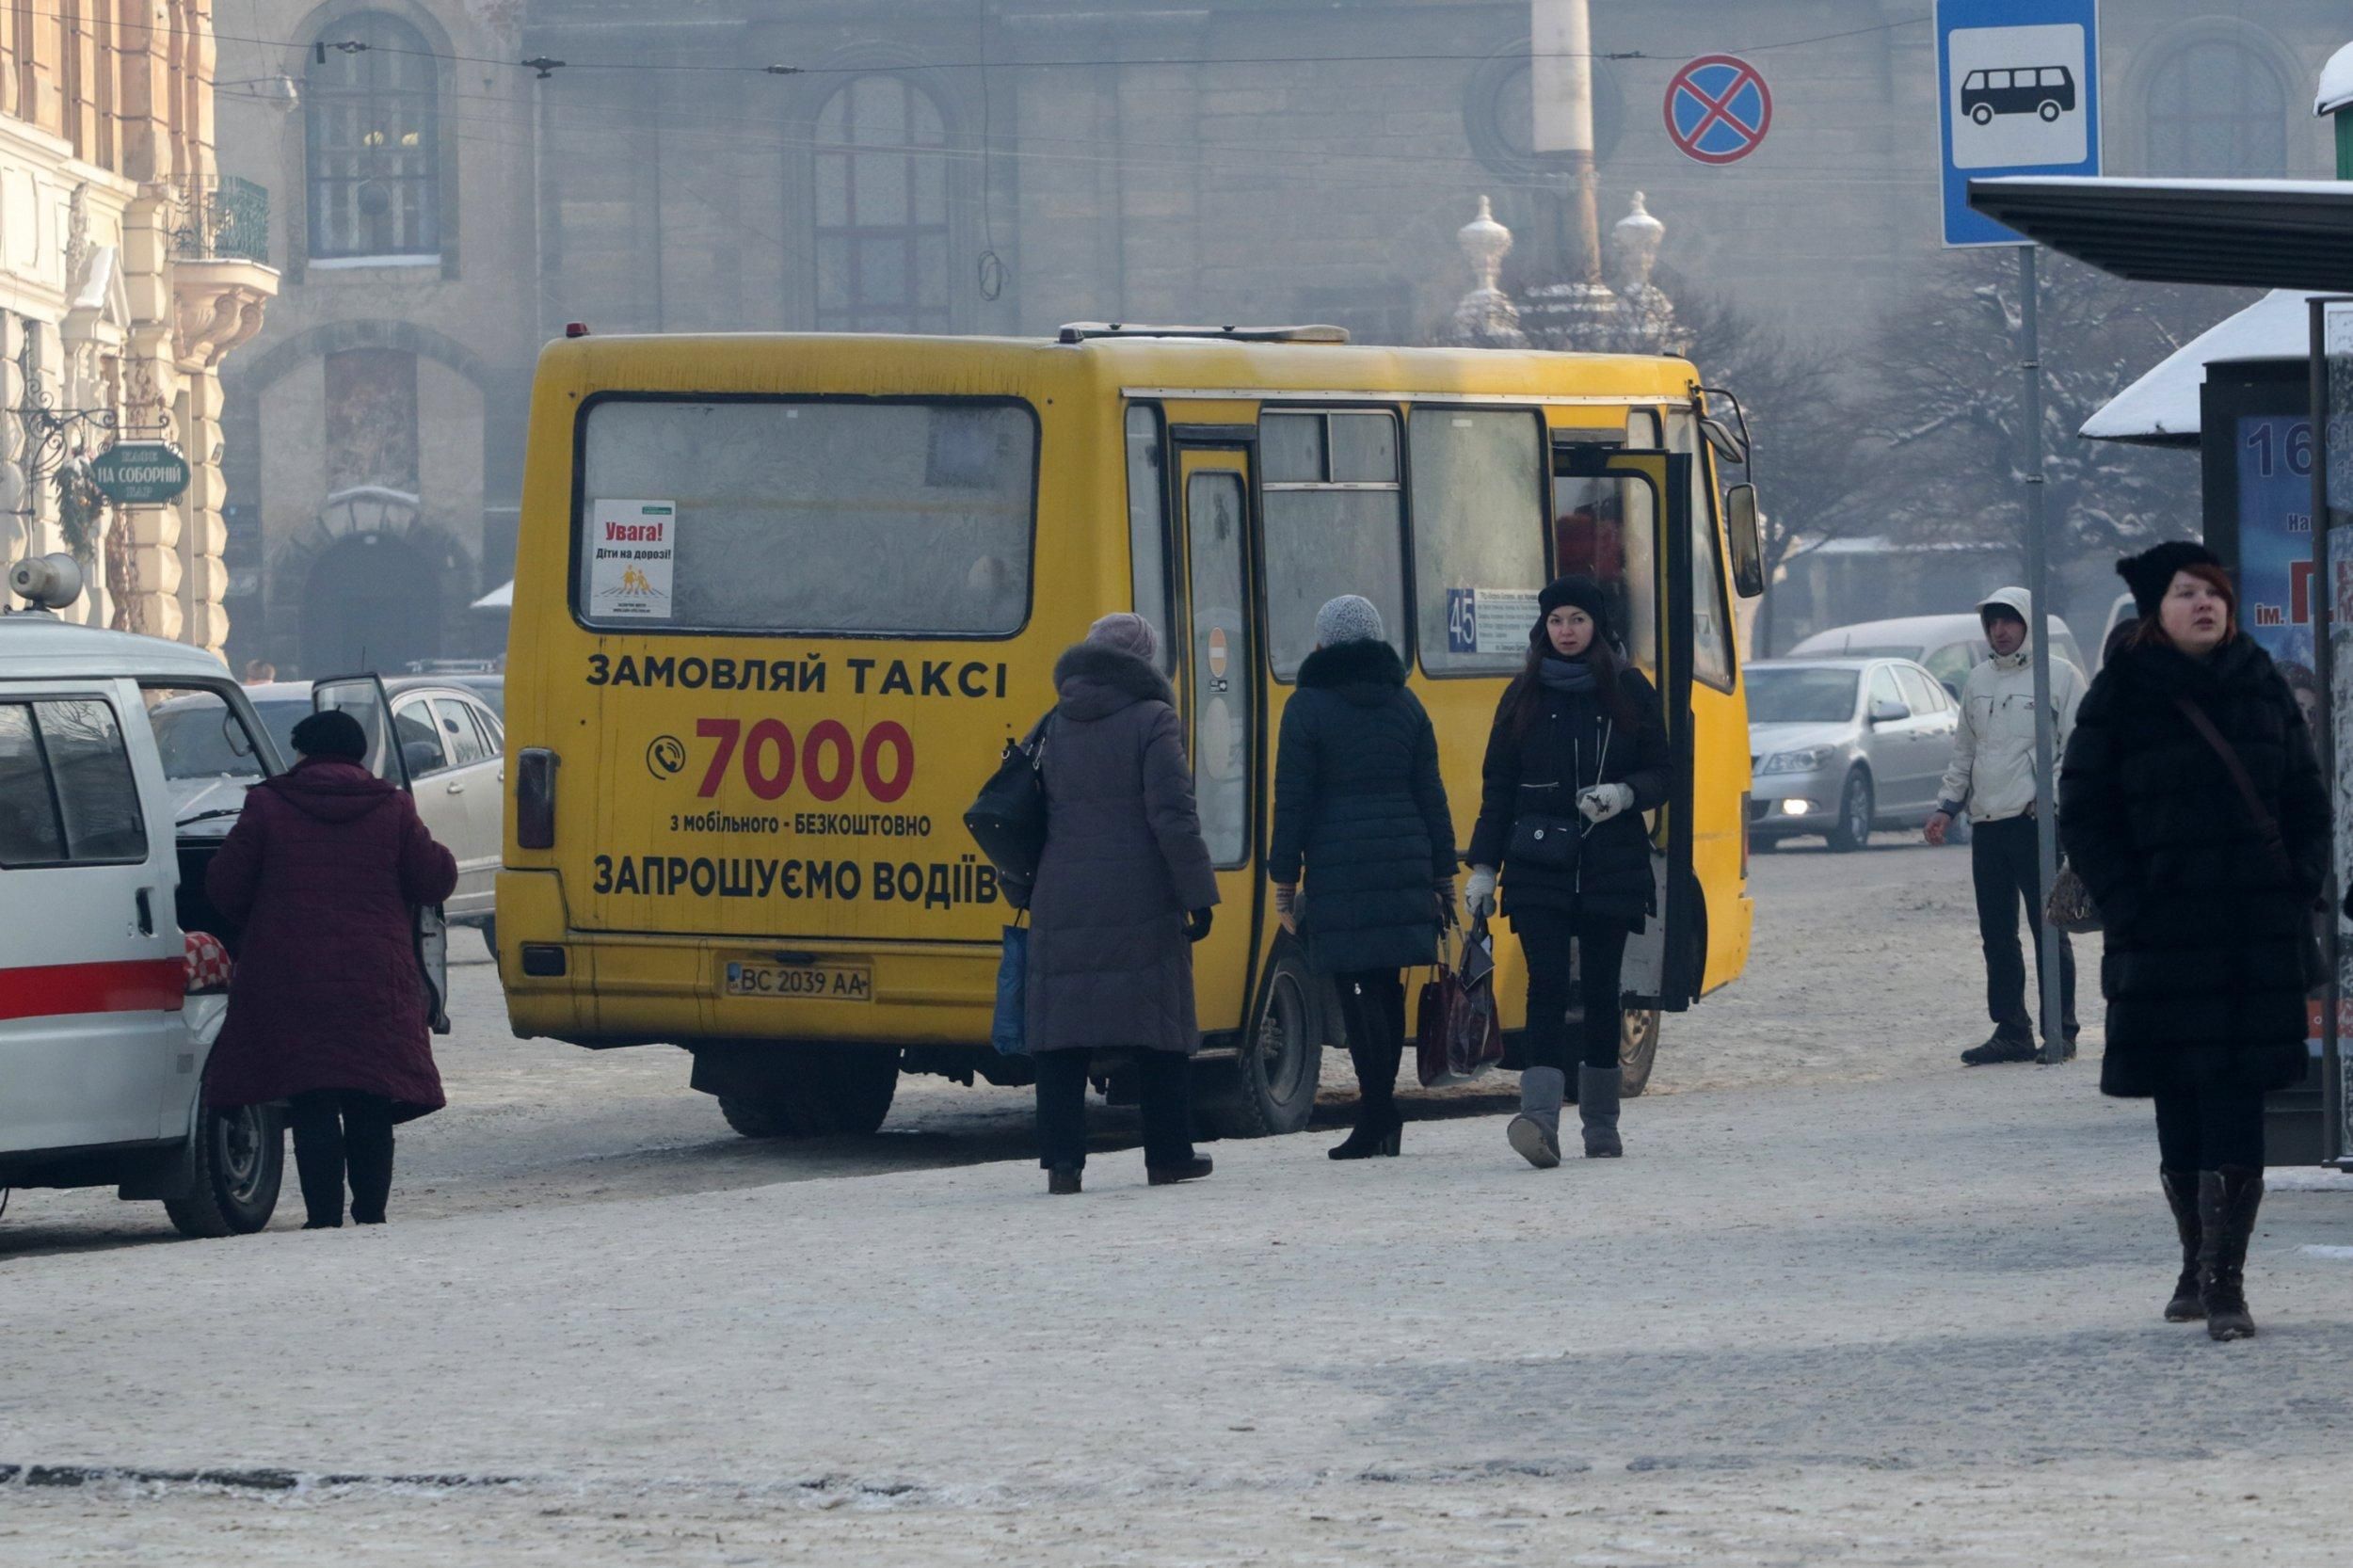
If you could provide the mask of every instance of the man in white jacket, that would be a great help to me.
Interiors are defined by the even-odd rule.
[[[1949,823],[1966,808],[1972,826],[1972,870],[1987,976],[1987,1007],[1995,1031],[1987,1041],[1961,1053],[1968,1065],[2033,1061],[2039,1057],[2025,995],[2026,971],[2019,936],[2022,903],[2031,941],[2038,938],[2045,893],[2040,878],[2036,806],[2034,678],[2031,660],[2032,600],[2025,589],[2004,586],[1977,606],[1993,655],[1972,669],[1961,694],[1961,713],[1939,803],[1924,829],[1929,844],[1943,844]],[[2056,758],[2063,754],[2083,692],[2083,676],[2070,661],[2054,657],[2049,667]],[[2071,1053],[2076,1033],[2074,960],[2068,938],[2058,935],[2065,1032]]]

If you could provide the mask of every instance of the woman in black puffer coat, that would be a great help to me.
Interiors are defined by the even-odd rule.
[[[2137,637],[2105,667],[2083,700],[2061,774],[2061,842],[2105,918],[2103,988],[2110,1005],[2101,1086],[2106,1095],[2154,1099],[2161,1176],[2183,1243],[2182,1272],[2164,1316],[2177,1322],[2203,1318],[2217,1340],[2253,1334],[2243,1288],[2244,1259],[2262,1192],[2264,1094],[2304,1079],[2308,1025],[2304,956],[2329,854],[2329,801],[2297,700],[2264,650],[2237,629],[2234,590],[2217,558],[2196,544],[2167,543],[2120,564],[2144,618]],[[2210,723],[2253,788],[2259,816],[2221,753],[2188,714],[2190,707]]]
[[[1385,639],[1377,606],[1348,594],[1323,604],[1316,618],[1317,648],[1303,664],[1280,728],[1269,870],[1283,923],[1304,938],[1309,966],[1334,977],[1360,1089],[1356,1122],[1347,1141],[1327,1152],[1337,1160],[1399,1153],[1401,1122],[1393,1100],[1405,1028],[1404,968],[1433,962],[1437,931],[1453,909],[1456,852],[1432,722],[1406,684],[1406,668]],[[1297,897],[1303,864],[1308,880],[1304,904]]]
[[[1651,852],[1641,817],[1668,799],[1671,760],[1660,703],[1653,685],[1615,652],[1604,592],[1593,579],[1560,578],[1543,591],[1526,668],[1506,691],[1497,713],[1482,766],[1482,807],[1470,848],[1469,906],[1476,917],[1494,913],[1499,872],[1502,909],[1520,936],[1529,974],[1528,1045],[1520,1110],[1508,1129],[1513,1146],[1540,1169],[1559,1164],[1559,1120],[1570,1055],[1565,1015],[1571,997],[1572,943],[1576,945],[1584,1020],[1578,1098],[1587,1158],[1622,1156],[1619,1129],[1622,967],[1626,941],[1656,913]],[[1577,840],[1572,869],[1554,869],[1545,840]]]

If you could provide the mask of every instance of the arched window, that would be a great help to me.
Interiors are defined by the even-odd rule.
[[[313,259],[440,255],[440,244],[436,60],[416,29],[392,16],[371,11],[334,22],[322,36],[324,61],[314,52],[305,84],[310,254]]]
[[[947,139],[942,113],[930,96],[899,75],[872,74],[855,78],[829,97],[818,115],[814,167],[817,324],[820,330],[879,331],[945,331],[950,328]]]
[[[2147,128],[2148,174],[2176,177],[2280,177],[2287,172],[2287,96],[2278,73],[2254,53],[2225,37],[2186,41],[2164,58],[2150,75],[2143,107]]]

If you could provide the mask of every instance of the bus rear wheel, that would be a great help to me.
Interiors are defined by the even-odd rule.
[[[1322,1047],[1317,1006],[1318,983],[1293,943],[1281,941],[1264,976],[1236,1058],[1201,1066],[1198,1121],[1207,1136],[1255,1138],[1296,1132],[1306,1127],[1320,1084]]]
[[[750,1060],[728,1047],[734,1060],[728,1063],[715,1090],[723,1116],[737,1133],[753,1139],[871,1135],[878,1130],[892,1103],[899,1069],[898,1050],[853,1046],[802,1046],[780,1044],[756,1048],[760,1056]],[[697,1079],[702,1079],[703,1052],[697,1052]]]

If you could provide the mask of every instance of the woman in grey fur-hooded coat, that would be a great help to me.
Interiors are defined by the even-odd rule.
[[[1030,906],[1032,921],[1026,986],[1027,1036],[1032,1052],[1133,1048],[1191,1055],[1199,1045],[1186,912],[1214,906],[1219,894],[1199,824],[1182,729],[1170,684],[1150,661],[1115,646],[1092,640],[1071,647],[1058,661],[1054,676],[1059,701],[1046,727],[1043,775],[1048,804],[1048,827]]]

